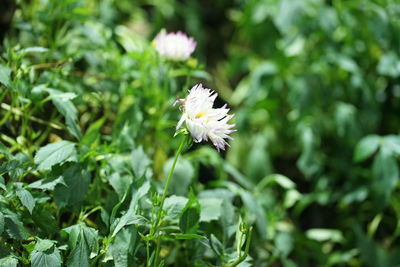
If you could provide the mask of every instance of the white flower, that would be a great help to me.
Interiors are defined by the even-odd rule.
[[[201,84],[197,84],[189,91],[189,95],[184,99],[179,99],[174,103],[180,103],[183,110],[183,114],[177,125],[176,130],[178,130],[182,125],[185,122],[188,129],[195,142],[207,141],[210,140],[219,152],[220,149],[225,150],[225,145],[229,146],[225,139],[234,139],[228,135],[234,132],[237,130],[232,129],[236,124],[228,124],[228,121],[235,115],[228,115],[229,110],[226,104],[220,108],[213,108],[214,102],[218,94],[211,90],[203,87]]]
[[[179,31],[175,33],[174,32],[168,33],[162,30],[156,37],[154,41],[155,47],[158,53],[163,57],[169,60],[176,61],[183,61],[187,60],[194,51],[196,46],[196,43],[193,38],[189,37],[185,34]]]

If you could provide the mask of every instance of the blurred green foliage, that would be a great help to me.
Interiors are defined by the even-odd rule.
[[[155,246],[149,236],[158,199],[180,138],[173,138],[179,111],[171,106],[176,97],[183,97],[191,86],[200,81],[220,94],[219,103],[228,102],[236,116],[237,132],[227,152],[219,154],[207,144],[194,144],[178,162],[164,207],[164,238],[160,253],[166,265],[185,266],[316,266],[400,266],[399,132],[400,96],[400,3],[395,0],[223,0],[215,1],[137,0],[20,0],[7,2],[6,8],[0,11],[5,34],[0,50],[0,235],[0,266],[32,265],[37,266],[142,266],[154,260]],[[196,39],[198,45],[193,59],[183,63],[164,62],[151,45],[152,38],[163,28],[169,31],[183,30]],[[250,224],[254,229],[249,241]]]

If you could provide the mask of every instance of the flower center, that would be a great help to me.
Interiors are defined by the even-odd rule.
[[[206,114],[203,112],[199,112],[196,116],[196,118],[200,118],[204,116]]]

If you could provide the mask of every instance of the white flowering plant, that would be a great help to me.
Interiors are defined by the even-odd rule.
[[[311,1],[303,0],[245,1],[109,0],[2,0],[0,6],[0,267],[31,266],[35,267],[84,266],[152,267],[187,266],[201,267],[300,266],[400,266],[400,199],[399,172],[400,144],[398,115],[400,110],[399,64],[400,4],[394,0]]]

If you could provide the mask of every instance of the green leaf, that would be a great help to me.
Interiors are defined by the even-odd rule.
[[[4,216],[2,212],[0,212],[0,235],[2,234],[4,230],[5,222]]]
[[[67,141],[62,141],[50,144],[49,144],[39,149],[39,150],[36,154],[34,159],[35,163],[39,165],[38,168],[40,170],[49,170],[54,165],[70,161],[77,161],[77,153],[75,147],[75,143]]]
[[[39,239],[35,246],[35,250],[43,252],[53,247],[54,243],[52,240],[44,239]]]
[[[222,205],[223,199],[211,198],[207,198],[203,199],[199,199],[200,204],[201,208],[200,219],[201,222],[209,222],[213,220],[217,220],[220,218],[222,210]]]
[[[189,161],[182,158],[179,158],[175,167],[174,172],[173,172],[169,189],[169,193],[180,196],[184,196],[187,194],[189,185],[192,181],[194,174],[194,170],[192,165]],[[167,177],[173,162],[172,158],[165,163],[164,168],[164,173],[165,177]]]
[[[54,191],[55,199],[56,203],[60,208],[73,205],[79,204],[83,201],[86,196],[90,181],[90,173],[80,164],[75,163],[71,163],[67,169],[63,172],[62,176],[64,183],[60,183],[56,186]]]
[[[259,237],[262,239],[266,239],[267,237],[267,227],[268,223],[266,215],[262,206],[259,202],[259,199],[254,196],[249,192],[244,190],[240,190],[239,192],[244,205],[248,211],[250,215],[254,218],[256,222],[256,226],[259,233]]]
[[[172,235],[176,238],[175,239],[181,240],[194,239],[207,239],[206,237],[196,234],[174,234]]]
[[[105,118],[102,118],[91,124],[87,130],[81,141],[82,144],[87,144],[85,145],[91,146],[99,139],[100,135],[100,129],[103,124],[104,124],[105,120]]]
[[[5,220],[5,226],[6,232],[10,238],[20,241],[25,240],[28,236],[28,234],[25,228],[22,223],[18,218],[16,214],[12,213],[11,214],[7,214],[4,216]]]
[[[307,238],[322,242],[328,241],[340,243],[344,241],[344,238],[342,234],[339,230],[333,229],[321,229],[313,228],[315,229],[310,229],[306,231],[306,234]]]
[[[129,253],[136,250],[135,249],[137,241],[137,228],[129,227],[131,228],[125,228],[118,232],[118,233],[115,237],[114,241],[108,247],[114,261],[114,267],[125,267],[132,266],[129,263]]]
[[[224,254],[224,248],[222,244],[214,234],[211,234],[210,239],[210,245],[213,251],[220,257],[222,257]]]
[[[0,267],[17,267],[18,263],[18,261],[15,257],[11,256],[6,256],[8,257],[1,258],[0,261]]]
[[[17,54],[21,56],[22,55],[24,55],[28,53],[44,53],[49,51],[49,49],[42,47],[30,47],[22,49],[15,54]]]
[[[186,209],[185,209],[180,217],[179,224],[180,230],[181,228],[182,233],[189,234],[195,233],[197,230],[200,217],[199,210],[197,207],[190,207]]]
[[[114,237],[124,226],[133,224],[140,225],[144,225],[147,221],[143,216],[137,215],[136,216],[136,212],[138,208],[138,203],[141,198],[147,194],[150,188],[150,184],[147,180],[137,191],[133,190],[132,194],[132,198],[127,212],[120,218],[113,231],[112,237],[113,236]]]
[[[390,150],[386,147],[382,147],[377,155],[374,160],[372,170],[374,179],[373,182],[372,187],[376,197],[377,197],[377,202],[379,207],[382,208],[388,203],[391,194],[394,190],[398,182],[399,176],[399,171],[397,163]]]
[[[396,78],[396,77],[400,76],[400,60],[396,53],[392,51],[390,51],[382,56],[379,61],[379,63],[377,67],[378,73]]]
[[[136,177],[139,178],[143,176],[146,172],[147,169],[151,162],[150,160],[145,153],[142,147],[143,146],[140,146],[132,152],[132,167]]]
[[[56,233],[58,229],[57,226],[57,222],[55,218],[52,213],[52,210],[45,205],[41,204],[43,205],[36,205],[36,206],[33,213],[32,214],[32,218],[35,223],[36,227],[37,227],[43,231],[48,235],[50,235]]]
[[[29,191],[25,189],[21,188],[16,191],[16,193],[21,202],[28,210],[31,214],[35,206],[35,200]]]
[[[11,69],[3,65],[0,65],[0,83],[1,83],[6,86],[9,87],[11,83],[10,80]]]
[[[77,244],[68,257],[67,266],[74,267],[78,266],[81,267],[88,267],[90,266],[89,261],[89,257],[90,253],[88,244],[82,231],[81,232],[77,241]]]
[[[62,230],[69,234],[69,246],[72,250],[68,258],[67,266],[88,266],[90,258],[95,257],[98,253],[99,246],[98,243],[99,236],[97,230],[87,226],[83,223],[77,224],[64,229]],[[81,265],[75,265],[77,264],[83,264]]]
[[[131,225],[147,225],[145,224],[149,221],[146,218],[140,215],[136,215],[129,213],[125,214],[127,215],[122,216],[113,232],[112,237],[114,237],[124,226]]]
[[[369,135],[360,140],[355,149],[354,156],[354,161],[359,162],[363,161],[371,156],[375,153],[379,146],[381,138],[379,136],[375,135]]]
[[[168,220],[173,220],[178,218],[181,212],[184,208],[188,202],[188,199],[184,197],[173,195],[165,199],[164,204],[163,210],[164,210],[166,214],[165,219]]]
[[[65,118],[67,127],[71,134],[79,140],[83,137],[77,119],[78,112],[73,103],[69,100],[75,98],[75,94],[71,93],[64,93],[60,91],[54,89],[46,88],[45,90],[49,93],[53,103],[57,109]]]

